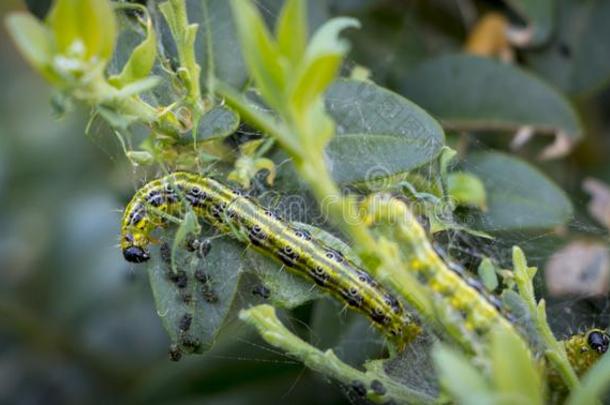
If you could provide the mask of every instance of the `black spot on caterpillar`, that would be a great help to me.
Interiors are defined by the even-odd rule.
[[[242,230],[252,245],[259,251],[277,259],[295,274],[308,278],[353,309],[366,314],[381,331],[401,348],[420,331],[398,300],[374,281],[364,270],[359,268],[340,253],[314,238],[306,231],[298,229],[283,221],[271,211],[263,208],[241,194],[210,178],[183,172],[178,172],[150,182],[137,191],[125,210],[122,223],[121,247],[126,260],[135,263],[146,262],[149,258],[148,247],[152,231],[164,222],[161,213],[175,215],[183,213],[186,205],[200,218],[222,232],[226,232],[237,237],[233,229]],[[205,300],[214,300],[207,283],[203,287]]]

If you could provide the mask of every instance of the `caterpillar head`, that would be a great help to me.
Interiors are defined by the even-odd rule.
[[[590,348],[600,354],[604,354],[608,349],[610,345],[610,336],[604,331],[600,329],[592,329],[587,335],[587,343]]]
[[[122,249],[123,255],[126,261],[134,263],[141,263],[149,260],[150,256],[148,252],[144,248],[147,244],[147,240],[143,235],[137,234],[128,233],[123,236],[122,245]]]

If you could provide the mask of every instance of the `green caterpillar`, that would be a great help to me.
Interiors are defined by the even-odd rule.
[[[398,346],[402,347],[418,333],[419,329],[397,299],[377,283],[368,273],[351,262],[340,253],[314,238],[306,231],[286,223],[271,211],[261,207],[242,194],[208,177],[184,172],[177,172],[150,182],[137,191],[125,210],[122,222],[121,248],[125,259],[130,262],[139,263],[149,260],[148,247],[152,231],[165,223],[162,213],[173,215],[191,208],[197,216],[217,229],[237,237],[236,229],[241,230],[254,248],[277,259],[293,272],[309,279],[353,309],[366,314],[385,335]]]

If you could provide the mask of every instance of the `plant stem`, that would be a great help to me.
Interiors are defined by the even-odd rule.
[[[186,70],[188,77],[188,90],[189,92],[188,101],[193,110],[194,115],[200,114],[201,106],[200,73],[201,67],[197,64],[194,49],[194,45],[198,28],[198,24],[189,24],[184,0],[169,0],[159,6],[159,7],[167,22],[175,42],[181,67]]]
[[[520,248],[516,246],[513,249],[513,264],[515,279],[518,289],[520,295],[527,305],[531,317],[534,321],[536,328],[546,347],[545,355],[559,373],[567,387],[572,391],[580,386],[579,380],[568,358],[564,347],[554,336],[547,321],[545,300],[541,300],[537,305],[532,282],[536,272],[536,268],[527,267],[525,256]]]
[[[373,370],[361,371],[350,366],[341,361],[331,350],[322,351],[312,346],[290,332],[278,319],[274,308],[269,305],[260,305],[247,310],[242,310],[239,315],[240,319],[255,327],[264,340],[270,344],[281,349],[301,361],[309,368],[328,376],[349,386],[357,384],[365,388],[367,398],[376,403],[385,403],[392,399],[400,403],[433,403],[435,399],[425,394],[413,390],[404,385],[394,381],[381,370]],[[381,395],[370,388],[374,379],[382,382],[386,390],[385,394]]]

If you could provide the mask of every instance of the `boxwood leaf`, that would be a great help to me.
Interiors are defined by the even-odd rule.
[[[465,165],[468,171],[478,176],[483,182],[487,195],[487,203],[488,209],[485,213],[472,212],[476,229],[487,231],[504,231],[544,229],[566,224],[573,216],[572,204],[564,192],[547,177],[535,168],[520,159],[502,153],[490,152],[483,152],[470,155],[467,159]]]
[[[581,137],[583,132],[578,116],[568,101],[558,92],[541,80],[514,66],[502,63],[491,59],[461,54],[452,54],[435,58],[422,64],[413,71],[403,83],[402,90],[405,95],[440,119],[444,126],[456,129],[494,129],[515,130],[524,126],[532,126],[537,132],[552,133],[561,132],[573,142]]]
[[[406,172],[436,158],[444,145],[444,132],[438,123],[422,109],[410,101],[371,82],[341,79],[331,85],[326,94],[326,108],[336,123],[336,135],[329,144],[326,151],[333,178],[340,183],[355,183],[375,178],[388,177],[398,173]]]
[[[525,61],[542,76],[547,78],[562,90],[577,95],[594,91],[600,88],[610,80],[610,26],[607,22],[610,18],[610,2],[604,1],[579,1],[557,0],[557,29],[552,41],[545,47],[538,49],[533,49],[525,53]]]

